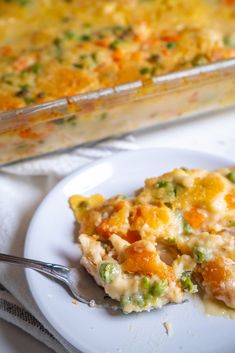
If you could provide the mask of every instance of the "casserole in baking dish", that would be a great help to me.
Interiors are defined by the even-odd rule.
[[[100,0],[91,4],[88,0],[52,1],[11,0],[1,2],[0,29],[1,40],[0,47],[0,111],[19,108],[52,100],[119,84],[148,78],[220,60],[235,57],[234,9],[229,1],[189,0],[160,1],[148,0]]]
[[[172,119],[191,115],[195,113],[231,105],[234,101],[234,62],[229,60],[235,56],[234,21],[234,5],[232,1],[190,0],[158,0],[97,1],[92,4],[87,0],[56,1],[48,0],[3,0],[0,5],[0,145],[0,163],[5,163],[77,145],[89,141],[149,126]]]

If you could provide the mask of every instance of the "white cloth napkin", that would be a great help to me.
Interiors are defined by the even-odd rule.
[[[107,140],[94,144],[90,144],[76,149],[68,153],[58,154],[19,163],[0,168],[0,252],[19,256],[23,255],[25,237],[28,225],[33,214],[39,203],[52,187],[64,176],[84,165],[97,159],[102,158],[121,151],[134,149],[136,148],[132,136],[126,136],[118,139]],[[4,264],[0,262],[0,318],[4,319],[18,326],[51,348],[57,353],[72,353],[77,351],[57,333],[42,315],[33,301],[26,282],[24,270],[20,269],[13,265]]]

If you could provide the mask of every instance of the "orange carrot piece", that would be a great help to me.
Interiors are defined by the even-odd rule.
[[[230,208],[234,208],[235,206],[235,195],[231,194],[227,194],[225,197],[225,199],[227,203]]]
[[[175,33],[176,34],[165,35],[161,37],[161,41],[162,40],[166,42],[177,42],[179,39],[179,35]]]
[[[120,50],[115,50],[112,55],[112,58],[114,62],[120,62],[123,58],[123,52]]]
[[[107,39],[100,39],[98,40],[94,43],[98,46],[106,48],[108,47],[110,43],[109,42]]]
[[[194,228],[198,228],[205,220],[205,216],[196,208],[191,208],[189,211],[184,214],[184,217],[187,222]]]
[[[161,261],[158,255],[157,251],[152,251],[147,248],[145,243],[141,240],[132,244],[126,249],[125,253],[126,259],[122,265],[124,271],[134,273],[142,273],[147,275],[150,274],[155,274],[159,276],[159,278],[164,279],[169,278],[174,279],[174,274],[172,268]]]
[[[7,56],[11,56],[13,53],[13,48],[9,46],[4,46],[0,48],[0,56],[7,57]]]
[[[26,139],[30,139],[37,140],[42,138],[42,134],[40,134],[34,131],[29,128],[26,129],[22,130],[21,130],[19,134],[20,136],[21,137]]]
[[[141,238],[138,231],[129,230],[127,234],[123,236],[123,239],[129,242],[129,243],[133,243],[137,241],[141,240]]]

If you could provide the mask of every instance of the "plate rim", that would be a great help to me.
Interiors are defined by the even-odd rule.
[[[159,153],[165,151],[175,153],[188,153],[196,155],[202,155],[208,158],[214,158],[219,160],[225,164],[231,165],[235,164],[235,161],[232,159],[208,152],[203,151],[194,149],[190,149],[169,147],[164,147],[143,148],[139,148],[135,150],[122,151],[118,153],[113,154],[107,157],[96,160],[78,168],[68,175],[64,177],[58,182],[49,191],[40,202],[38,206],[34,212],[29,224],[24,242],[23,257],[29,257],[30,249],[30,237],[31,229],[33,226],[34,220],[39,212],[41,208],[43,208],[49,197],[58,189],[62,189],[64,185],[65,185],[77,175],[84,172],[92,167],[97,167],[100,163],[107,162],[121,158],[128,155],[136,155],[139,153],[150,153],[157,152]],[[47,318],[48,314],[45,310],[45,308],[40,305],[33,283],[32,271],[25,269],[25,274],[26,280],[31,296],[36,307],[43,317],[46,322],[51,326],[58,335],[72,347],[85,353],[90,353],[89,348],[84,346],[79,343],[79,340],[75,342],[74,340],[69,338],[65,336],[54,322],[53,318]]]

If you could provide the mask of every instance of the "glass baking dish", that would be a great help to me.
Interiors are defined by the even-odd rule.
[[[109,137],[171,121],[190,117],[197,114],[209,111],[221,109],[235,104],[235,58],[187,70],[156,77],[143,81],[137,81],[84,94],[68,97],[50,102],[21,109],[0,113],[0,161],[1,165],[80,145],[84,143]]]

